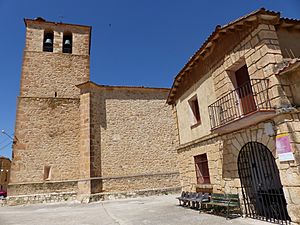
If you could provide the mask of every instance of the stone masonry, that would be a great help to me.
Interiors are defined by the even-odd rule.
[[[77,185],[69,182],[63,186],[50,183],[44,185],[45,181],[53,180],[58,181],[73,180],[79,178],[79,134],[80,136],[79,109],[80,101],[79,96],[80,92],[75,85],[89,80],[89,47],[90,27],[65,25],[47,22],[39,20],[29,20],[25,20],[26,28],[26,45],[24,51],[21,80],[20,95],[18,99],[15,133],[15,143],[13,147],[12,174],[10,180],[9,191],[9,195],[21,195],[33,193],[72,191],[77,189]],[[74,39],[73,47],[74,49],[73,54],[62,54],[61,45],[64,31],[73,32],[75,37],[80,36],[82,41],[78,43]],[[54,30],[53,52],[42,52],[44,31]],[[48,169],[49,177],[45,179],[45,170]]]
[[[9,180],[10,174],[11,160],[5,157],[0,157],[0,190],[8,191],[7,190],[7,188]]]
[[[179,181],[176,156],[176,129],[172,114],[172,109],[164,103],[169,89],[134,87],[113,87],[97,85],[93,83],[79,85],[82,93],[89,98],[90,110],[86,112],[90,113],[90,130],[86,130],[90,133],[90,171],[91,177],[101,177],[101,180],[91,180],[92,193],[97,193],[101,187],[102,191],[119,192],[126,190],[131,191],[145,189],[154,189],[162,187],[178,187]],[[89,137],[88,133],[85,137]]]
[[[300,122],[299,117],[299,68],[297,63],[300,56],[299,46],[296,41],[300,34],[299,21],[280,18],[278,13],[261,9],[256,11],[222,27],[217,27],[215,31],[195,54],[176,77],[168,98],[168,102],[176,107],[178,123],[180,145],[177,149],[179,160],[179,168],[181,180],[181,184],[186,191],[193,191],[200,190],[206,192],[231,193],[238,193],[242,197],[242,188],[238,168],[238,158],[241,150],[248,142],[257,142],[262,144],[272,153],[278,169],[281,183],[287,205],[287,210],[292,222],[299,224],[300,199],[300,151],[299,140],[300,136],[299,129]],[[267,80],[267,85],[261,90],[253,89],[253,93],[261,92],[265,94],[265,99],[256,98],[256,104],[259,106],[269,101],[271,107],[263,113],[268,116],[261,120],[258,116],[248,117],[244,116],[228,122],[222,122],[221,127],[231,126],[231,131],[214,130],[210,127],[214,124],[208,107],[213,103],[228,98],[227,103],[221,106],[217,116],[222,119],[231,114],[229,106],[240,107],[238,102],[234,102],[228,97],[236,88],[235,71],[246,64],[250,79]],[[202,154],[207,154],[210,184],[198,184],[197,180],[194,157]],[[280,161],[276,147],[276,136],[287,133],[289,141],[295,159],[290,161]],[[201,119],[201,123],[193,125],[191,118],[193,116],[188,102],[196,96],[198,100]],[[268,134],[265,127],[271,124],[274,134]],[[247,125],[242,124],[248,119]],[[281,73],[286,68],[287,72]]]
[[[26,44],[24,52],[22,70],[20,94],[18,101],[13,152],[12,169],[8,191],[8,204],[17,204],[66,200],[71,200],[75,197],[82,201],[88,201],[94,199],[100,199],[107,194],[127,196],[137,193],[154,193],[175,191],[180,187],[176,148],[178,141],[176,122],[173,109],[165,102],[169,89],[159,88],[129,87],[113,87],[94,84],[90,79],[90,69],[89,60],[91,27],[87,26],[48,22],[40,18],[33,20],[25,18],[26,32]],[[62,53],[64,34],[72,36],[72,53]],[[47,33],[53,33],[53,47],[50,52],[42,50]]]

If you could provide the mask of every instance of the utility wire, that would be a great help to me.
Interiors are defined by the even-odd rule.
[[[10,138],[7,136],[3,134],[2,135],[3,137],[4,135],[4,141],[3,139],[0,143],[0,146],[4,144],[5,142],[10,141]],[[10,134],[12,133],[7,134],[10,136],[14,136],[14,133]],[[1,133],[0,135],[1,136]]]
[[[0,150],[4,150],[6,147],[12,144],[12,142],[9,142],[9,143],[1,147]]]
[[[12,141],[8,138],[4,139],[1,143],[0,141],[0,146],[6,144],[9,140],[9,142]]]

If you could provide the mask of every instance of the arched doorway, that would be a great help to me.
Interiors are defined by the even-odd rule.
[[[238,171],[241,182],[243,196],[246,216],[278,223],[287,223],[290,219],[287,210],[287,204],[284,195],[282,185],[280,180],[279,171],[275,162],[275,160],[270,150],[262,144],[257,142],[249,142],[243,146],[238,157]]]

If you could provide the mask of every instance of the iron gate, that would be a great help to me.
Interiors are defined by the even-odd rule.
[[[279,171],[275,162],[275,160],[271,152],[267,147],[260,143],[256,142],[249,142],[242,147],[238,157],[238,170],[241,183],[246,216],[253,218],[259,219],[282,224],[287,224],[291,221],[287,211],[287,204],[284,195],[279,175]]]

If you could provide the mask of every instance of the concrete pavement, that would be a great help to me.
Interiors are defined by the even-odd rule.
[[[0,225],[88,225],[142,225],[146,224],[173,225],[211,225],[221,225],[225,224],[240,225],[269,225],[270,223],[249,219],[240,218],[228,220],[222,217],[201,213],[198,211],[178,206],[178,202],[175,195],[165,195],[163,196],[155,196],[149,197],[106,201],[87,204],[72,203],[48,204],[43,204],[23,206],[7,207],[0,207]]]

